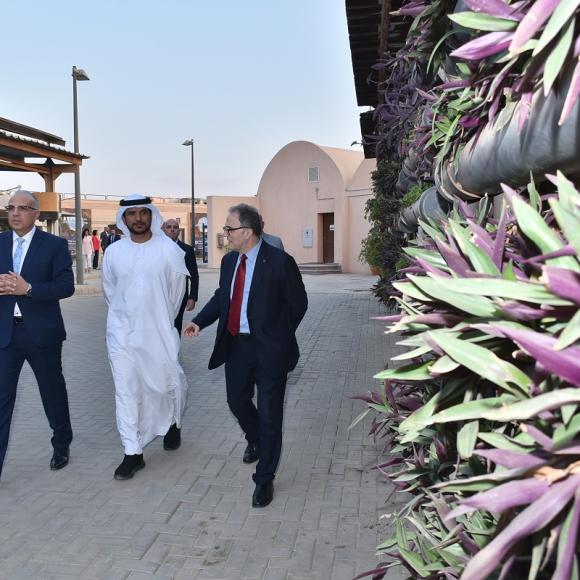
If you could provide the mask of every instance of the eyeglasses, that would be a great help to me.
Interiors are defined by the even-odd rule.
[[[7,212],[11,213],[17,210],[20,212],[26,213],[30,211],[37,211],[37,208],[35,208],[31,206],[25,205],[18,205],[16,206],[12,205],[8,205],[4,208]]]
[[[225,226],[222,228],[225,234],[227,235],[232,232],[237,230],[244,229],[251,229],[247,226],[242,226],[234,228],[227,226]]]

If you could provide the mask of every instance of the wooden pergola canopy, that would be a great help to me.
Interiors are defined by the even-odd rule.
[[[55,181],[63,173],[74,173],[76,167],[82,165],[83,160],[89,157],[64,150],[65,141],[61,137],[0,117],[0,171],[31,172],[36,172],[44,179],[46,192],[55,191]],[[35,160],[44,159],[42,163]]]

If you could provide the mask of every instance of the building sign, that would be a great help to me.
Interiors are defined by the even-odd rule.
[[[303,247],[308,248],[313,247],[313,228],[304,228],[303,231]]]

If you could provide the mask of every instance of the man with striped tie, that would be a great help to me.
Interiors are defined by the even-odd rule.
[[[11,231],[0,233],[0,474],[7,448],[12,415],[14,407],[18,380],[24,361],[28,362],[35,374],[45,412],[52,430],[53,455],[49,465],[53,471],[67,466],[69,459],[69,448],[72,438],[67,392],[61,364],[62,343],[67,338],[58,301],[74,294],[74,282],[71,259],[66,240],[37,229],[34,225],[40,214],[38,200],[28,191],[18,190],[10,197],[6,210]]]

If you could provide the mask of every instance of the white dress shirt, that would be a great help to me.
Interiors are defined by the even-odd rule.
[[[250,329],[247,317],[247,306],[252,279],[258,255],[262,242],[261,238],[259,243],[246,253],[246,270],[243,295],[240,320],[240,328],[239,332],[244,333],[250,333]],[[236,275],[242,254],[240,252],[232,280],[230,291],[230,299],[232,298]]]
[[[36,226],[34,226],[28,233],[23,236],[24,241],[22,249],[22,255],[20,265],[20,270],[21,270],[28,250],[32,239],[36,230]],[[13,240],[12,257],[14,258],[18,245],[17,240],[21,237],[13,231]],[[14,316],[22,316],[21,312],[19,309],[18,304],[16,301],[14,311]]]

